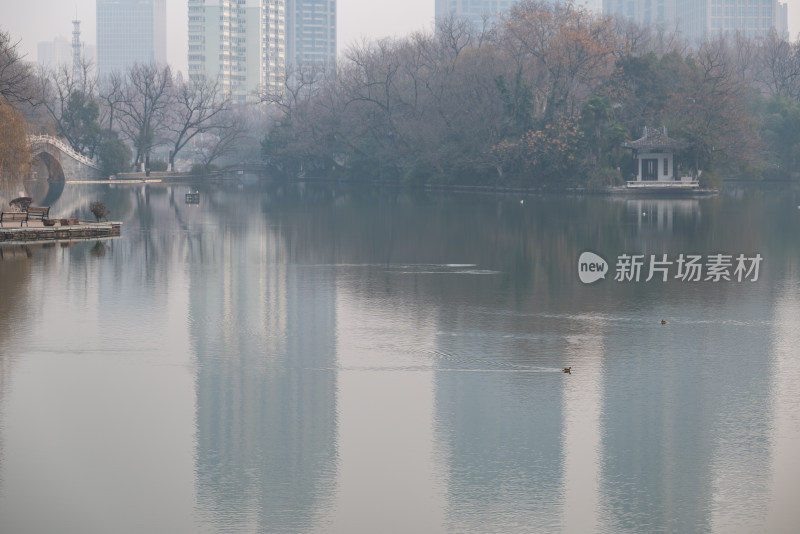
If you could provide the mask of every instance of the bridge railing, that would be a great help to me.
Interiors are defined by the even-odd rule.
[[[89,167],[100,170],[99,164],[95,161],[75,151],[67,144],[55,137],[47,135],[29,135],[28,138],[29,144],[32,146],[36,144],[51,144],[77,161]]]

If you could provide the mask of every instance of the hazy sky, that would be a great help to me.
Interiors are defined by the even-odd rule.
[[[81,22],[82,41],[88,44],[96,44],[95,11],[95,0],[0,0],[0,28],[10,32],[13,38],[20,41],[21,51],[31,60],[36,60],[36,46],[39,41],[51,41],[59,35],[71,40],[72,22],[76,15]],[[434,14],[434,0],[338,0],[339,33],[339,49],[340,53],[350,44],[361,37],[375,38],[390,35],[403,35],[415,30],[432,29]],[[187,61],[187,0],[167,0],[168,45],[167,60],[174,67],[185,72]],[[800,31],[800,0],[788,0],[790,18],[789,25],[790,35],[797,36]]]
[[[36,60],[36,46],[39,41],[51,41],[59,35],[71,40],[72,22],[76,15],[81,22],[82,41],[88,44],[96,44],[95,13],[95,0],[0,0],[0,28],[10,32],[13,38],[20,40],[21,50],[32,60]],[[390,35],[402,35],[415,30],[432,28],[434,16],[434,0],[338,0],[339,35],[339,47],[340,53],[349,44],[363,36],[372,38]],[[170,65],[184,71],[187,63],[187,0],[167,0],[168,47],[167,58]]]

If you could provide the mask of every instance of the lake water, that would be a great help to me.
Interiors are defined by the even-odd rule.
[[[199,205],[185,203],[189,186],[153,185],[68,185],[52,207],[53,214],[89,218],[88,203],[101,199],[124,225],[119,239],[52,245],[0,246],[0,532],[7,533],[440,533],[799,532],[800,521],[800,190],[740,189],[707,199],[641,199],[598,196],[515,197],[362,190],[345,186],[281,188],[201,187]],[[579,280],[578,259],[583,251],[595,252],[610,265],[606,278],[589,285]],[[700,255],[701,281],[679,278],[680,256]],[[640,279],[617,280],[625,257],[644,256]],[[705,280],[718,254],[729,256],[728,279]],[[749,270],[736,271],[740,254]]]

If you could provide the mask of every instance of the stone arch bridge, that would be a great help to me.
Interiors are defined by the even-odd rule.
[[[47,181],[71,181],[103,178],[102,170],[97,162],[71,149],[69,145],[50,135],[30,135],[28,139],[33,160],[33,169],[38,177],[45,177],[40,174],[46,174]]]

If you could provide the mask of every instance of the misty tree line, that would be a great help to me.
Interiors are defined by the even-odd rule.
[[[574,4],[521,0],[498,22],[479,28],[456,18],[438,21],[435,31],[350,46],[332,73],[306,67],[287,71],[281,92],[262,95],[259,105],[235,106],[214,81],[188,81],[168,67],[140,65],[98,81],[87,64],[79,70],[35,71],[21,59],[10,35],[0,31],[0,175],[24,175],[30,158],[23,138],[26,132],[58,134],[80,153],[100,159],[107,174],[140,167],[159,168],[149,158],[157,150],[171,155],[168,164],[180,157],[199,163],[204,170],[227,154],[238,161],[260,159],[272,172],[289,176],[329,176],[360,180],[394,180],[409,183],[449,183],[490,185],[601,186],[618,183],[631,172],[631,156],[621,143],[640,137],[644,126],[667,127],[670,136],[686,143],[678,159],[681,174],[703,169],[703,176],[787,177],[795,173],[800,155],[800,45],[773,36],[752,40],[736,34],[690,46],[678,33],[593,14]]]
[[[185,80],[180,72],[174,76],[169,66],[135,64],[123,72],[111,74],[100,79],[92,75],[91,65],[83,63],[77,73],[72,67],[64,66],[55,71],[39,71],[37,78],[37,95],[46,120],[57,135],[65,140],[75,151],[99,160],[108,174],[129,169],[131,165],[138,170],[151,168],[151,154],[156,148],[169,149],[168,161],[159,163],[171,170],[178,155],[191,151],[191,156],[206,168],[245,135],[245,123],[214,80]]]
[[[787,176],[795,170],[800,152],[800,47],[773,35],[755,41],[736,35],[713,39],[693,48],[675,32],[639,26],[619,19],[593,14],[573,4],[522,0],[496,23],[479,29],[459,19],[439,20],[435,32],[357,45],[347,50],[333,75],[300,70],[287,76],[283,93],[265,97],[278,112],[262,143],[265,160],[274,168],[291,176],[299,174],[337,175],[354,179],[398,180],[413,183],[439,183],[527,185],[617,184],[632,171],[631,156],[620,144],[642,136],[643,126],[666,127],[670,136],[686,143],[679,159],[682,174],[704,169],[704,176]]]
[[[224,94],[216,82],[187,80],[179,73],[174,76],[169,66],[135,64],[124,72],[114,73],[101,79],[94,75],[92,65],[84,61],[77,70],[65,65],[55,70],[33,69],[17,52],[18,45],[8,33],[0,32],[0,126],[5,134],[0,145],[0,171],[5,175],[25,176],[31,161],[25,137],[27,133],[43,133],[57,136],[67,142],[75,151],[100,162],[106,174],[137,169],[167,170],[180,155],[198,163],[201,170],[207,171],[216,160],[230,152],[248,136],[249,120]],[[168,154],[167,161],[149,161],[156,148]]]

